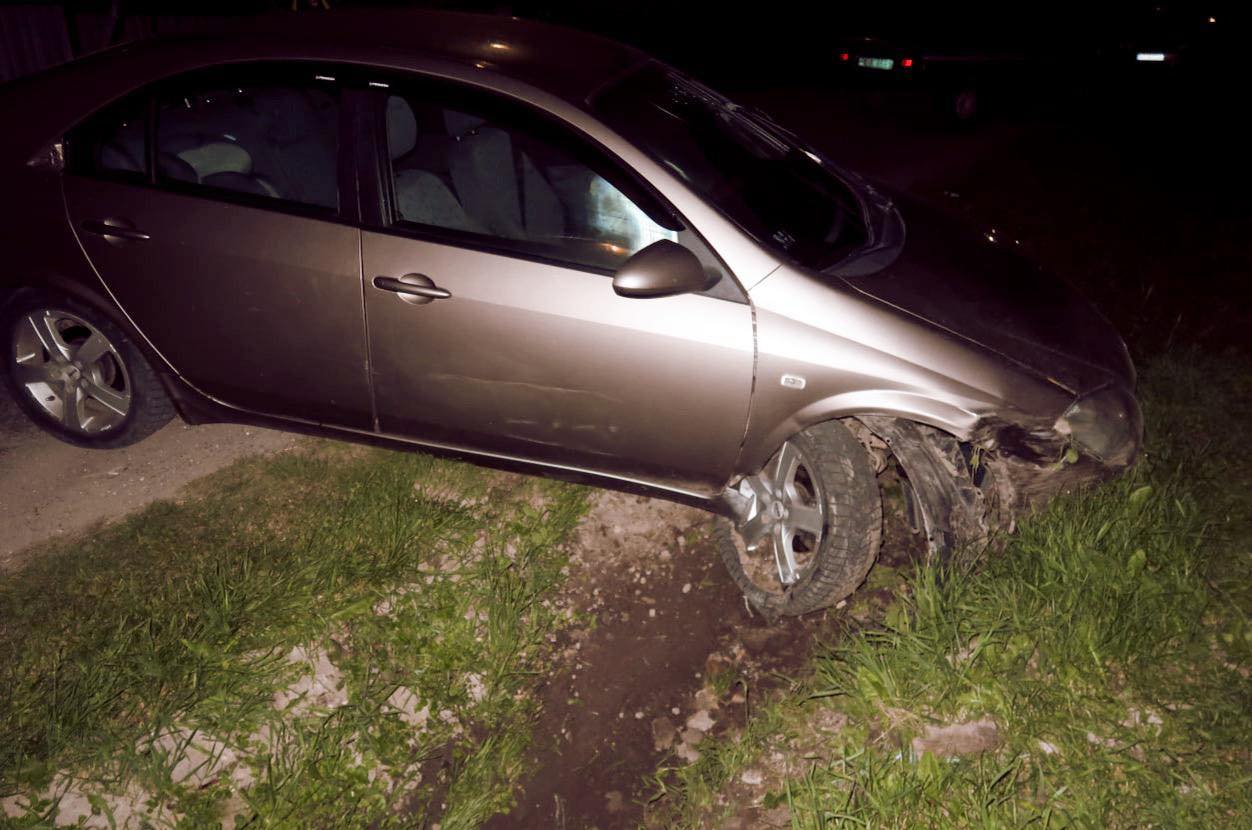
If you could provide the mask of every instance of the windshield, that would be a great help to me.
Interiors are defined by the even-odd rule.
[[[826,269],[865,244],[867,236],[860,204],[847,185],[813,154],[765,116],[731,102],[706,87],[670,69],[651,64],[598,95],[592,107],[605,122],[683,179],[691,188],[764,245],[809,268]]]

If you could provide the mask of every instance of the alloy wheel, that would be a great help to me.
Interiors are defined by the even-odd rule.
[[[745,571],[760,573],[771,557],[777,587],[783,589],[797,583],[819,551],[826,530],[826,501],[815,466],[796,442],[787,441],[759,474],[745,478],[739,485],[740,493],[749,500],[747,518],[738,528],[746,549]]]
[[[31,311],[19,318],[12,333],[13,376],[16,382],[50,419],[71,432],[87,435],[96,435],[115,428],[125,420],[131,409],[132,389],[129,374],[116,346],[97,328],[79,316],[63,310],[48,308]]]

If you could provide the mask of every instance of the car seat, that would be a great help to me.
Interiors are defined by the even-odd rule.
[[[512,136],[501,128],[490,126],[483,118],[451,110],[444,110],[446,132],[453,140],[448,151],[448,165],[456,193],[468,213],[494,235],[514,239],[550,239],[559,237],[565,232],[564,210],[557,193],[531,158],[525,153],[516,154]]]
[[[396,207],[402,219],[420,224],[479,233],[488,232],[481,224],[473,220],[445,182],[435,173],[425,169],[402,166],[400,160],[414,152],[418,142],[417,120],[411,107],[402,97],[390,96],[386,104],[386,122],[389,151],[393,166]]]

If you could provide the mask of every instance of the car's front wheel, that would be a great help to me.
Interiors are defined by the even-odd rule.
[[[742,481],[738,492],[748,500],[743,520],[734,528],[727,522],[718,523],[718,545],[728,570],[751,604],[769,616],[797,615],[826,607],[851,594],[863,582],[878,553],[882,524],[881,501],[873,467],[862,445],[844,425],[834,420],[810,427],[786,441],[759,473]]]
[[[156,374],[135,345],[105,315],[76,301],[32,295],[14,301],[0,317],[0,330],[3,334],[5,381],[16,402],[31,419],[53,435],[69,443],[84,447],[111,448],[133,444],[165,425],[176,413]]]

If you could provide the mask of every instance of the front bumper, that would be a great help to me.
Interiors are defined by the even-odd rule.
[[[1054,496],[1119,476],[1136,461],[1142,449],[1143,421],[1140,407],[1134,395],[1119,386],[1107,386],[1094,393],[1079,397],[1051,428],[1025,429],[1019,425],[985,426],[975,444],[989,450],[986,461],[1000,522],[1012,526],[1015,518],[1038,509]]]

